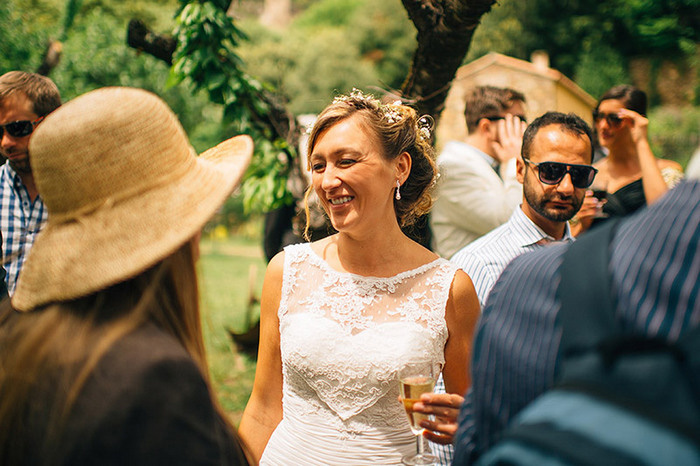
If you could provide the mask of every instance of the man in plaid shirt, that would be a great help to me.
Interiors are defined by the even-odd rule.
[[[0,232],[2,236],[2,264],[7,272],[5,279],[10,295],[14,292],[15,284],[26,256],[37,234],[46,221],[47,213],[43,202],[37,192],[29,161],[28,147],[31,133],[46,115],[61,105],[60,94],[55,84],[48,78],[40,75],[18,71],[11,71],[0,76],[0,154],[5,162],[0,168]]]

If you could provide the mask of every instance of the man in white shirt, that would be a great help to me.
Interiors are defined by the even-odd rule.
[[[466,100],[465,117],[469,133],[464,141],[449,141],[437,159],[441,176],[438,183],[436,199],[430,215],[434,250],[443,257],[449,258],[458,250],[506,221],[522,197],[522,185],[516,180],[515,159],[519,156],[523,132],[526,125],[524,95],[512,89],[483,86],[473,90]]]
[[[523,185],[522,205],[516,208],[507,222],[457,252],[451,260],[467,272],[474,283],[482,308],[496,280],[508,263],[520,254],[537,249],[551,242],[573,240],[568,222],[580,209],[587,189],[593,181],[596,171],[591,164],[593,155],[591,129],[581,118],[573,114],[566,115],[558,112],[548,112],[534,121],[527,129],[523,138],[522,157],[517,159],[517,178]]]

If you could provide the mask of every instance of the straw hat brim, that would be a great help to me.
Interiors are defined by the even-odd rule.
[[[88,295],[137,275],[172,253],[197,233],[223,203],[240,181],[252,157],[253,143],[249,136],[236,136],[196,157],[196,164],[179,179],[162,185],[157,185],[139,195],[104,205],[69,222],[52,222],[50,214],[46,226],[38,235],[21,271],[12,303],[16,310],[25,311],[53,302],[69,300]]]

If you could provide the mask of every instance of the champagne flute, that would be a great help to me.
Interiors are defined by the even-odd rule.
[[[407,414],[411,429],[416,438],[416,455],[407,456],[402,459],[403,464],[410,465],[429,465],[437,463],[437,458],[424,452],[424,444],[422,435],[424,428],[420,427],[420,422],[425,419],[428,419],[428,415],[413,412],[413,405],[420,400],[420,396],[424,393],[432,392],[436,381],[433,364],[431,360],[420,360],[407,363],[399,370],[400,394],[400,399],[403,404]]]

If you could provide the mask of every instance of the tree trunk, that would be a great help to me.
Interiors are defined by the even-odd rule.
[[[496,0],[401,0],[417,30],[417,46],[408,75],[401,88],[403,98],[414,104],[420,113],[432,115],[437,121],[453,78],[467,53],[473,34],[483,15],[489,11]]]

